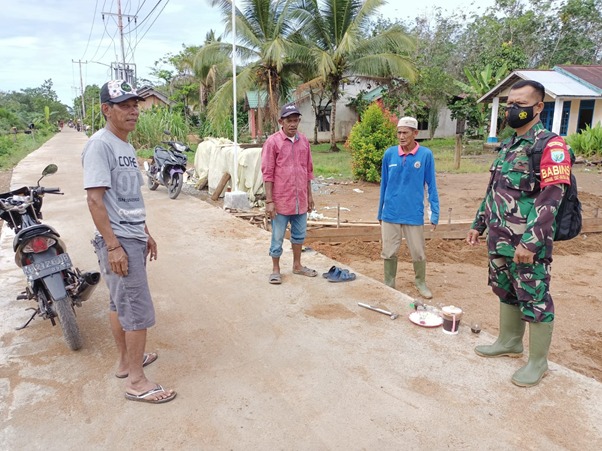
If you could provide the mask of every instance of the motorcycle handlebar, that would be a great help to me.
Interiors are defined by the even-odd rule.
[[[60,191],[60,188],[56,187],[58,188],[50,187],[52,188],[42,187],[42,191],[43,193],[54,194],[59,194],[63,195],[64,193]]]

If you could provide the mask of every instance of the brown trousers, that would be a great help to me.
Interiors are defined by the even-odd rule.
[[[410,225],[390,223],[382,221],[381,227],[382,245],[382,249],[381,258],[386,259],[397,258],[403,237],[406,240],[413,262],[426,261],[426,253],[424,235],[424,225]]]

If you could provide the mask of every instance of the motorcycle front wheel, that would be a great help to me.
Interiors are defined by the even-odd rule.
[[[82,340],[70,296],[53,302],[54,308],[57,315],[62,329],[63,335],[70,349],[75,351],[82,347]]]
[[[152,191],[156,190],[159,185],[152,176],[148,173],[147,174],[147,184],[148,188]]]
[[[174,173],[169,182],[167,187],[168,189],[168,194],[170,199],[176,199],[180,193],[182,188],[182,174],[178,173]]]

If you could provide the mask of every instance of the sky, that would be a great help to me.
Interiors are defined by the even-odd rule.
[[[52,79],[53,87],[61,102],[71,106],[75,97],[79,95],[81,85],[102,84],[113,77],[110,68],[111,62],[122,61],[121,43],[117,22],[117,0],[0,0],[0,91],[6,92],[39,87],[48,79]],[[210,29],[221,35],[224,29],[219,10],[210,6],[209,0],[121,0],[122,14],[130,16],[130,23],[124,16],[124,45],[127,64],[135,64],[138,78],[150,78],[150,70],[156,61],[169,54],[178,54],[184,46],[201,45]],[[494,4],[494,0],[390,0],[379,12],[386,18],[410,20],[437,7],[447,12],[458,11],[480,13]]]

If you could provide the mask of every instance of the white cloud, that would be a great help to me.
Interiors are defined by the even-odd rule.
[[[82,76],[85,84],[101,85],[112,76],[107,66],[121,57],[121,49],[114,16],[106,14],[103,22],[102,13],[116,12],[116,3],[108,0],[4,0],[0,12],[0,91],[10,91],[38,87],[47,79],[52,79],[56,91],[61,101],[70,105],[80,85],[79,66],[77,60],[81,59],[88,64],[82,64]],[[210,7],[208,0],[161,0],[150,20],[142,22],[159,0],[147,0],[138,13],[138,30],[126,35],[125,40],[126,50],[131,56],[131,50],[134,46],[134,59],[126,58],[127,62],[136,64],[139,78],[147,78],[154,62],[170,53],[175,55],[182,50],[182,45],[201,45],[211,28],[220,36],[224,29],[219,9]],[[401,8],[399,0],[392,0],[381,10],[387,17],[414,16],[420,11]],[[468,4],[469,0],[422,0],[421,7],[426,8],[430,5],[438,5],[450,9],[459,4]],[[122,0],[124,14],[133,15],[143,2],[139,0]],[[473,0],[481,4],[492,4],[494,0]],[[135,25],[131,23],[124,31],[132,30]],[[165,6],[160,16],[155,20],[156,14]]]

